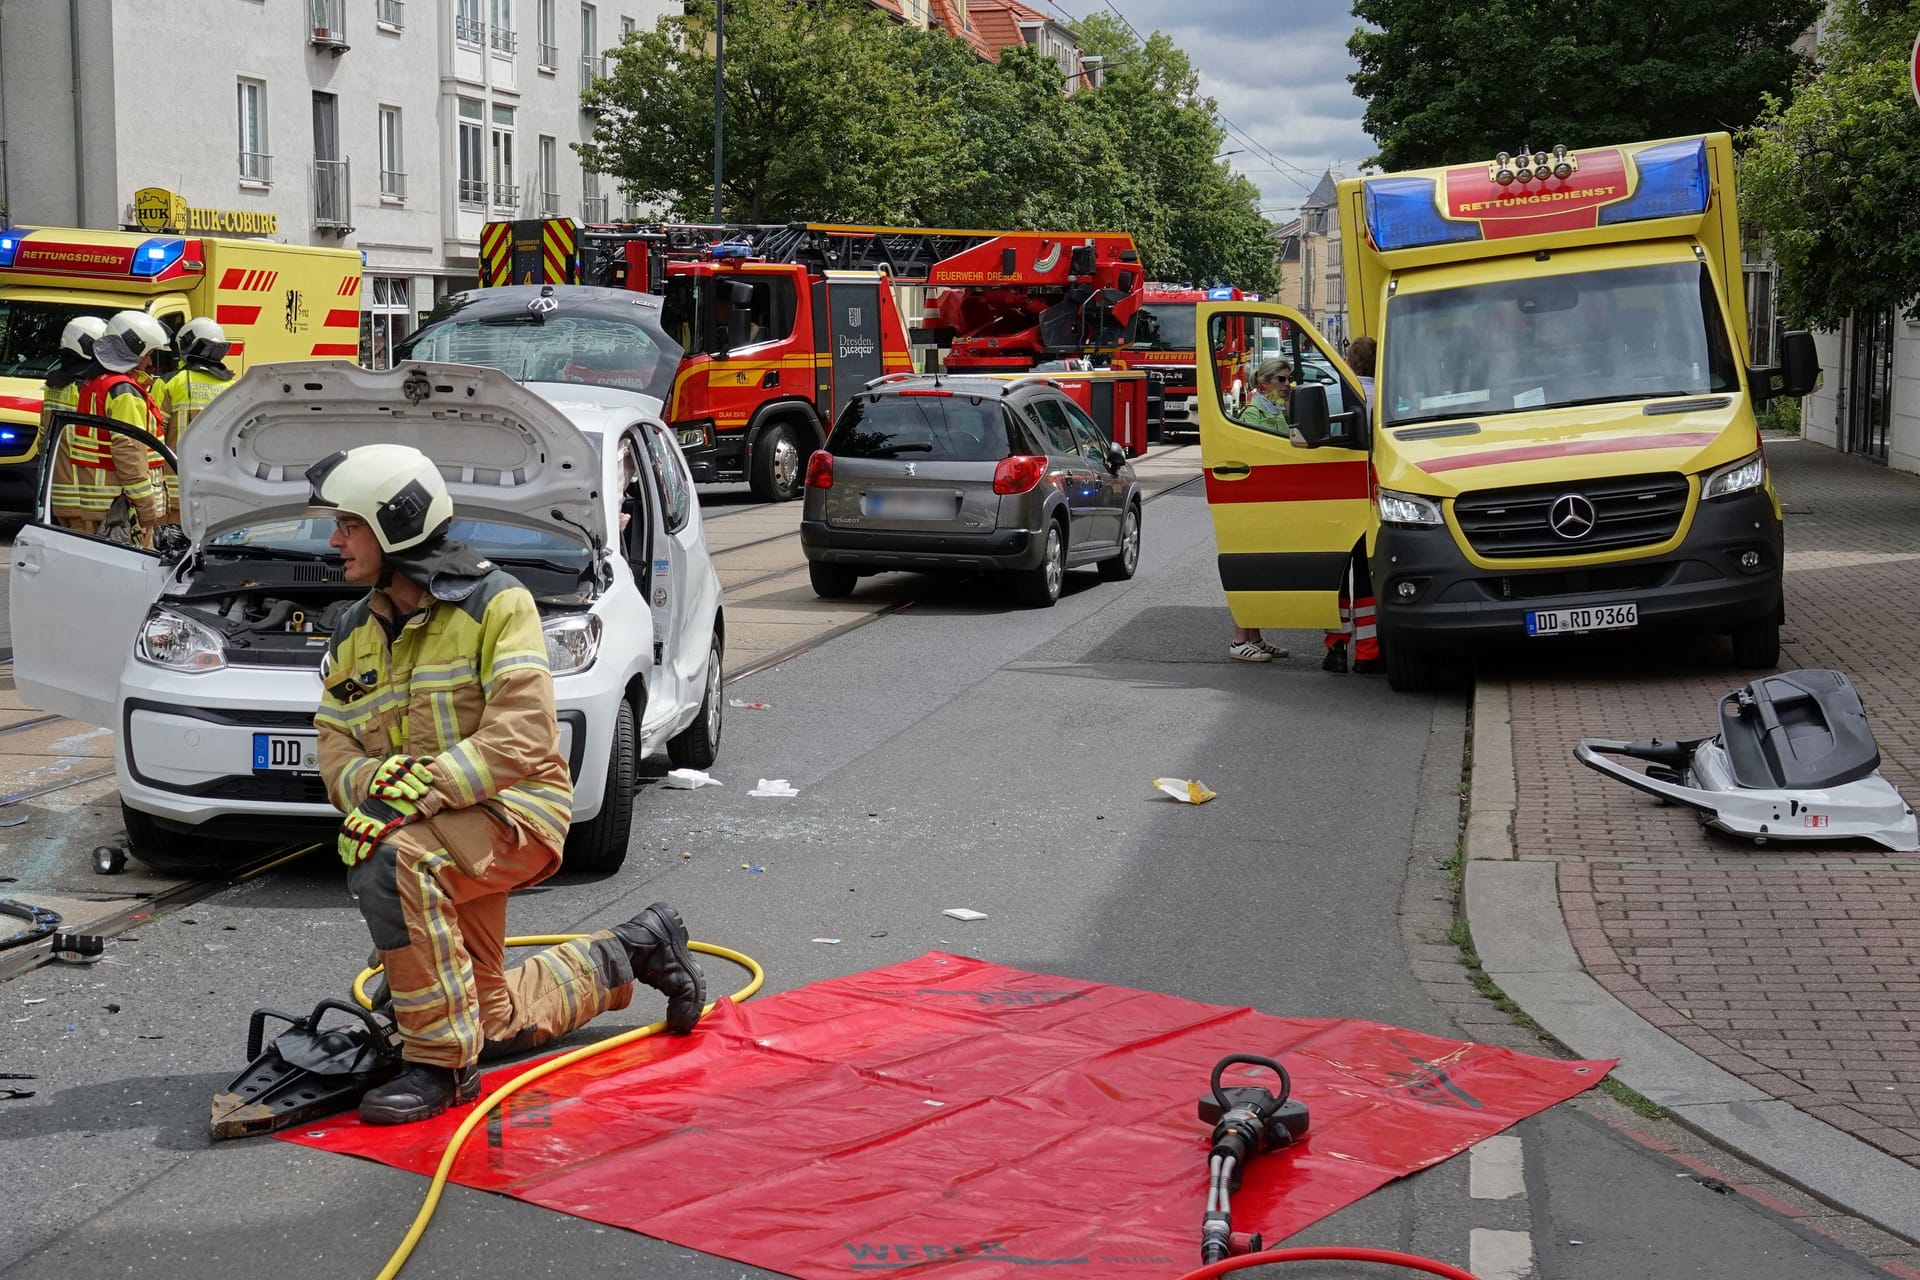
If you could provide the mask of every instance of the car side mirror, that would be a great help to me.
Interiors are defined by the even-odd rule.
[[[1110,471],[1116,474],[1127,464],[1129,456],[1124,446],[1117,442],[1110,442],[1107,447],[1106,458]]]
[[[723,322],[715,324],[715,339],[716,355],[721,358],[725,358],[730,354],[731,338],[729,326]]]
[[[1301,383],[1293,387],[1291,397],[1290,425],[1306,448],[1315,448],[1326,445],[1331,440],[1331,426],[1325,385],[1317,383]]]
[[[1780,351],[1782,380],[1778,394],[1795,398],[1805,396],[1814,390],[1821,372],[1817,352],[1812,334],[1806,330],[1785,331],[1781,336]]]

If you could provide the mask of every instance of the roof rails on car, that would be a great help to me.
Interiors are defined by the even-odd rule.
[[[925,378],[933,375],[917,372],[893,372],[868,381],[864,385],[864,389],[869,390],[894,382],[906,379]]]

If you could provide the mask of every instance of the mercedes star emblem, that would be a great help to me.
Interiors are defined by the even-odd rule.
[[[1548,520],[1551,529],[1559,537],[1569,540],[1581,539],[1591,533],[1597,523],[1597,514],[1591,501],[1579,493],[1569,493],[1555,499],[1549,509]]]

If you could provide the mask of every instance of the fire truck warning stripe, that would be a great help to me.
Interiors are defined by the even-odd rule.
[[[1362,499],[1369,496],[1369,473],[1366,461],[1339,461],[1254,465],[1243,479],[1224,478],[1209,470],[1205,473],[1207,502],[1216,504]]]
[[[223,326],[245,326],[257,323],[263,307],[231,304],[217,304],[215,318],[216,322]]]
[[[314,357],[333,356],[345,356],[349,357],[358,355],[358,343],[316,343],[311,351]]]
[[[1719,432],[1688,432],[1636,437],[1566,441],[1475,452],[1429,459],[1418,463],[1420,469],[1431,474],[1454,470],[1550,458],[1680,448],[1698,448],[1712,443],[1719,438]]]
[[[332,328],[341,327],[358,329],[360,313],[357,308],[336,308],[328,311],[323,322],[323,327]]]

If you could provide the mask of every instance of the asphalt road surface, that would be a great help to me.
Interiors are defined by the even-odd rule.
[[[627,867],[609,878],[563,877],[515,899],[511,932],[576,932],[620,922],[659,897],[679,905],[696,937],[748,951],[766,967],[769,993],[946,949],[1032,969],[1291,1015],[1370,1017],[1437,1034],[1458,1034],[1408,963],[1399,920],[1410,895],[1430,894],[1454,839],[1465,715],[1463,698],[1393,696],[1381,680],[1323,676],[1311,635],[1288,636],[1297,656],[1265,667],[1230,663],[1205,505],[1195,485],[1148,508],[1141,576],[1120,586],[1077,571],[1056,609],[1018,610],[991,584],[959,582],[728,690],[768,709],[731,711],[715,773],[726,786],[679,792],[658,785],[664,762],[649,767]],[[318,857],[154,920],[92,968],[50,966],[0,986],[0,1069],[35,1074],[35,1098],[0,1103],[9,1211],[0,1217],[0,1273],[10,1277],[372,1277],[399,1242],[427,1186],[416,1176],[267,1139],[209,1144],[208,1099],[241,1065],[246,1019],[257,1005],[300,1010],[345,989],[368,951],[364,928],[332,856]],[[1388,1187],[1309,1230],[1302,1240],[1411,1248],[1496,1277],[1715,1276],[1785,1280],[1881,1274],[1834,1245],[1675,1172],[1572,1103],[1514,1128],[1517,1195],[1479,1196],[1465,1156]],[[454,1185],[405,1272],[408,1278],[765,1275],[718,1257]],[[1494,1271],[1499,1252],[1473,1252],[1481,1229],[1530,1242],[1539,1271]],[[1172,804],[1149,787],[1156,775],[1202,778],[1220,797],[1199,808]],[[642,990],[631,1008],[572,1038],[579,1044],[658,1018],[659,998]],[[760,777],[789,779],[796,799],[750,798]],[[738,975],[710,960],[711,988],[731,991]],[[1331,1266],[1298,1274],[1341,1278],[1381,1272]],[[987,913],[965,924],[940,914],[955,905]],[[1167,1275],[1197,1264],[1197,1245]]]

